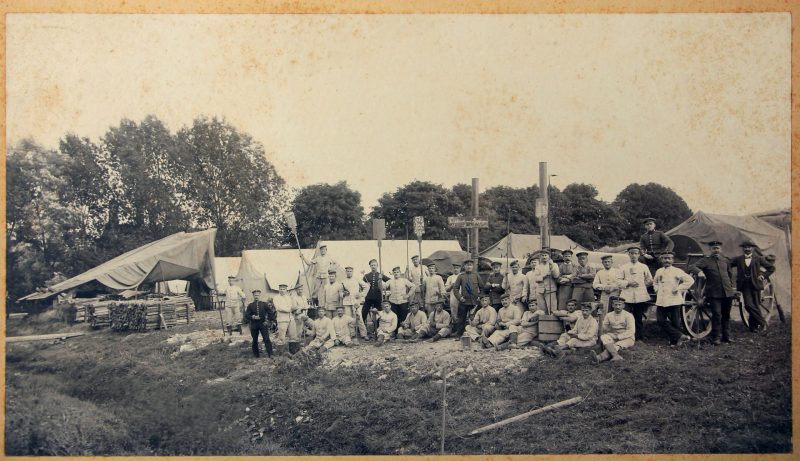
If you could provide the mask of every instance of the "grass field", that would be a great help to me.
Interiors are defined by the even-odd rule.
[[[180,345],[166,343],[171,335],[214,326],[213,317],[201,312],[197,323],[176,327],[173,331],[126,335],[105,331],[54,343],[18,343],[6,345],[6,453],[10,455],[425,454],[439,454],[441,432],[442,384],[431,365],[431,374],[408,373],[402,369],[359,366],[338,370],[323,366],[321,357],[303,363],[283,357],[272,360],[251,358],[248,343],[231,346],[217,342],[196,351],[176,354]],[[445,452],[462,454],[545,453],[758,453],[791,451],[791,358],[789,325],[773,325],[766,337],[752,335],[736,322],[733,329],[735,344],[715,347],[705,344],[670,350],[655,324],[649,324],[644,343],[624,352],[625,362],[595,365],[587,355],[570,355],[561,360],[534,358],[526,367],[498,375],[480,371],[447,379],[447,424]],[[466,434],[477,427],[574,396],[587,397],[576,406],[535,416],[523,422],[471,437]],[[475,352],[476,360],[491,360],[493,352]],[[9,324],[10,335],[25,324]]]

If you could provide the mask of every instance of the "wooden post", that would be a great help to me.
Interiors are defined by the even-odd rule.
[[[446,367],[442,366],[442,405],[442,416],[441,439],[440,454],[444,455],[445,442],[446,420]]]
[[[481,433],[515,422],[521,421],[533,415],[579,403],[584,398],[579,396],[563,401],[521,414],[517,416],[500,421],[496,423],[481,427],[470,432],[469,435],[475,435]]]
[[[479,178],[472,178],[472,216],[476,219],[479,215]],[[478,263],[479,255],[479,230],[477,226],[472,229],[472,237],[473,257],[475,265],[475,272],[477,273],[479,269]]]
[[[539,162],[539,181],[540,197],[543,201],[546,208],[549,208],[548,191],[549,179],[547,175],[547,162]],[[540,219],[540,225],[541,247],[546,248],[550,247],[549,220],[548,213],[545,213]]]

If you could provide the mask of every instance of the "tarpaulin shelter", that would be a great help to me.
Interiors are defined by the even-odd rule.
[[[243,250],[241,260],[236,276],[236,282],[245,293],[248,303],[252,301],[252,290],[257,289],[262,290],[262,299],[271,297],[278,293],[279,284],[285,283],[291,288],[296,286],[303,272],[303,266],[297,249],[259,249],[257,250]],[[301,250],[308,260],[312,257],[314,250]],[[221,287],[228,286],[226,279]]]
[[[377,240],[344,240],[340,241],[319,241],[311,257],[318,257],[320,245],[327,245],[328,249],[327,255],[336,263],[334,267],[337,272],[337,279],[342,279],[346,276],[344,268],[349,265],[354,267],[355,277],[362,279],[361,273],[370,271],[368,262],[372,259],[378,259],[378,251]],[[383,240],[381,251],[382,271],[388,275],[393,267],[399,266],[403,272],[411,264],[410,257],[420,254],[418,240]],[[458,240],[422,240],[422,259],[438,250],[462,251]],[[312,266],[307,269],[308,278],[313,285],[313,279],[316,275],[316,268]],[[301,283],[306,284],[304,277],[301,277]],[[307,289],[305,293],[311,293]]]
[[[784,231],[754,216],[736,216],[711,214],[700,211],[666,233],[675,241],[676,259],[686,259],[687,253],[708,253],[708,246],[704,243],[715,239],[722,242],[722,254],[730,259],[742,254],[740,243],[747,239],[752,240],[758,247],[762,255],[775,255],[775,272],[771,278],[777,302],[786,310],[791,309],[791,260],[788,243]]]
[[[541,249],[541,236],[533,234],[520,234],[510,233],[501,239],[481,252],[480,256],[492,258],[504,258],[507,256],[512,259],[518,259],[523,262],[529,255]],[[555,249],[562,250],[570,249],[575,252],[582,251],[587,251],[586,249],[566,236],[560,235],[550,235],[550,247]]]
[[[31,293],[20,300],[39,300],[48,298],[71,289],[92,283],[103,285],[111,291],[120,291],[134,289],[143,284],[179,279],[202,281],[209,289],[215,286],[214,257],[214,241],[216,229],[207,230],[193,233],[180,232],[150,243],[125,253],[81,274],[52,286],[43,291]]]

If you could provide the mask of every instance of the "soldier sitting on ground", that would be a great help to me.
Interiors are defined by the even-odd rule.
[[[398,327],[398,322],[397,315],[392,310],[392,304],[388,301],[383,301],[382,306],[383,310],[379,312],[373,308],[373,312],[375,312],[377,316],[376,343],[375,346],[380,347],[391,339]]]
[[[588,348],[594,347],[597,343],[598,323],[596,319],[591,315],[592,309],[591,303],[583,303],[581,308],[580,315],[572,328],[561,335],[554,346],[549,346],[544,349],[544,352],[559,357],[563,356],[566,350],[571,351],[575,349]]]
[[[398,330],[397,335],[397,339],[408,339],[415,341],[426,335],[428,327],[428,319],[426,313],[419,309],[419,304],[415,302],[411,304],[409,315],[408,314]]]
[[[603,323],[603,331],[605,332],[600,338],[603,346],[605,350],[599,355],[592,351],[592,355],[598,363],[610,359],[613,361],[620,361],[624,359],[618,354],[621,349],[629,348],[633,346],[635,342],[635,320],[632,314],[624,310],[624,299],[615,295],[609,300],[612,304],[613,310],[604,316]]]
[[[426,341],[430,342],[434,342],[449,336],[451,332],[451,315],[443,309],[443,304],[437,304],[434,312],[429,317],[429,325],[426,334],[434,334],[431,338]]]
[[[488,338],[494,331],[496,327],[497,317],[497,313],[490,304],[490,298],[488,294],[483,294],[479,296],[480,308],[475,311],[469,323],[465,328],[464,336],[469,337],[471,341],[480,340],[483,347],[488,347],[492,344],[488,342]]]
[[[495,331],[488,337],[488,342],[495,346],[495,350],[501,350],[516,344],[520,330],[520,325],[523,314],[517,305],[511,304],[510,296],[507,292],[500,296],[501,309],[499,309],[497,322]]]
[[[317,350],[322,352],[335,346],[336,336],[332,320],[329,318],[320,309],[316,311],[316,319],[312,320],[306,315],[300,316],[304,322],[311,330],[312,341],[302,351]]]
[[[339,306],[336,310],[336,315],[332,321],[335,337],[334,344],[335,346],[342,345],[349,347],[354,345],[351,334],[356,321],[351,317],[344,314],[345,309],[343,306]]]
[[[537,340],[538,334],[538,328],[539,316],[547,314],[538,305],[535,299],[528,304],[528,310],[523,313],[520,324],[520,331],[517,337],[516,346],[512,345],[509,347],[519,347],[531,345],[542,348],[544,345]]]

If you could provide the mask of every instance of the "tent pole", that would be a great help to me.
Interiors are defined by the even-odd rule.
[[[306,283],[307,289],[309,292],[309,297],[313,287],[309,286],[309,281],[307,275],[307,269],[305,263],[305,262],[301,256],[301,265],[303,268],[303,272]],[[298,250],[302,257],[302,252],[299,241],[299,237],[295,231],[294,234]]]

